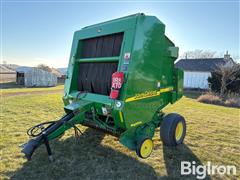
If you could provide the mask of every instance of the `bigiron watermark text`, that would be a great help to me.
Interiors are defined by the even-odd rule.
[[[208,161],[206,165],[197,165],[195,161],[190,162],[188,161],[182,161],[181,164],[181,175],[195,175],[197,179],[203,179],[208,175],[212,175],[216,174],[221,175],[227,174],[228,175],[236,175],[236,166],[232,165],[215,165]]]

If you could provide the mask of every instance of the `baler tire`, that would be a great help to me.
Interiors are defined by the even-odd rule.
[[[176,146],[183,143],[186,133],[186,123],[184,117],[176,113],[170,113],[164,117],[160,127],[160,137],[164,145],[169,146]]]
[[[146,138],[140,141],[139,142],[137,145],[136,149],[136,153],[139,157],[144,159],[148,158],[151,154],[153,149],[153,143],[152,139],[148,138]],[[142,151],[146,150],[145,151],[145,152]]]

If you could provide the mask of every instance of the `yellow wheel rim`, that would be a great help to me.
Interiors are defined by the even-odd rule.
[[[176,141],[179,141],[181,138],[183,134],[183,123],[182,122],[178,122],[177,127],[176,125],[175,136]]]
[[[142,144],[140,148],[140,154],[142,157],[143,158],[148,158],[146,157],[150,156],[151,153],[153,148],[153,143],[151,139],[146,139]]]

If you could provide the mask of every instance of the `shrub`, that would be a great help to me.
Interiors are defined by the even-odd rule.
[[[237,98],[229,98],[231,99],[227,99],[225,102],[225,105],[231,107],[240,107],[240,98],[236,99]]]
[[[197,101],[204,103],[219,105],[221,105],[231,107],[240,107],[240,98],[238,94],[229,94],[224,97],[226,98],[221,98],[220,95],[212,93],[213,92],[207,92],[207,93],[202,95],[198,97]]]
[[[218,96],[212,93],[208,93],[210,92],[207,93],[202,95],[198,97],[197,101],[210,104],[223,105],[223,103],[222,99]]]
[[[240,95],[232,93],[230,94],[228,94],[225,101],[225,105],[231,107],[240,107]]]

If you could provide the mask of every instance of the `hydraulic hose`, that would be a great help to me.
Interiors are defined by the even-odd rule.
[[[60,127],[66,122],[73,118],[74,116],[73,112],[67,114],[59,120],[55,122],[54,122],[45,129],[40,133],[39,134],[39,135],[32,139],[27,142],[24,146],[21,152],[25,154],[26,158],[29,160],[31,160],[31,158],[36,148],[40,145],[41,145],[44,140],[44,138],[51,134],[52,133]]]
[[[27,135],[29,135],[31,137],[36,137],[40,135],[43,131],[47,129],[51,126],[57,122],[58,121],[46,121],[48,122],[44,122],[36,125],[32,127],[27,130]],[[46,128],[43,126],[48,125]]]

